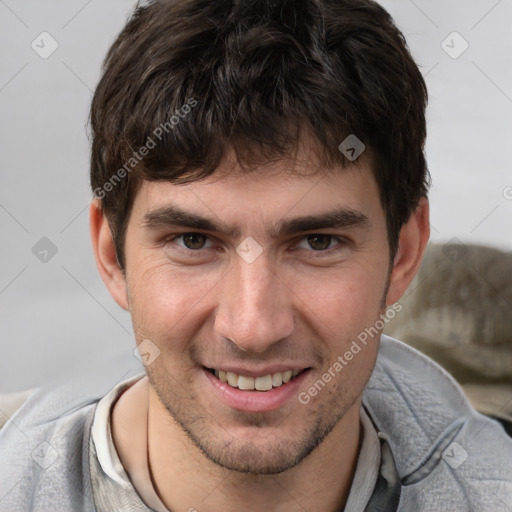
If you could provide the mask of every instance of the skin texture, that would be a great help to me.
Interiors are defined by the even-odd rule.
[[[245,412],[229,407],[216,396],[202,366],[220,369],[236,366],[257,370],[274,365],[309,369],[298,391],[306,391],[326,372],[365,328],[373,326],[388,305],[397,302],[419,267],[429,234],[428,203],[424,198],[401,232],[399,250],[391,267],[385,218],[369,162],[362,159],[347,169],[329,169],[311,174],[307,169],[318,169],[307,156],[298,162],[278,161],[244,175],[229,157],[209,179],[180,186],[164,182],[144,182],[135,199],[127,230],[125,274],[117,265],[109,227],[96,200],[91,206],[91,231],[98,269],[116,302],[131,313],[137,343],[147,339],[159,349],[159,355],[146,369],[147,376],[123,394],[112,412],[114,441],[127,472],[145,459],[146,408],[149,412],[149,451],[153,481],[158,494],[169,509],[224,512],[242,510],[296,510],[337,511],[348,497],[360,445],[359,412],[362,392],[373,370],[378,350],[377,336],[306,405],[294,396],[275,411]],[[281,220],[320,214],[341,208],[366,216],[365,225],[323,228],[272,236],[272,230]],[[237,228],[238,232],[196,230],[186,226],[146,225],[147,214],[172,205],[213,220],[216,224]],[[235,251],[249,236],[256,240],[263,252],[250,264]],[[207,236],[191,239],[198,249],[188,249],[183,238],[171,238],[191,231]],[[312,233],[325,236],[310,242]]]

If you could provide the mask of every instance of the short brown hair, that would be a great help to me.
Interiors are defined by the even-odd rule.
[[[92,131],[91,184],[111,227],[119,264],[124,267],[124,243],[126,227],[133,201],[142,180],[167,180],[179,184],[212,175],[229,149],[233,149],[240,164],[254,168],[258,155],[267,161],[290,157],[296,149],[305,130],[317,141],[323,165],[345,167],[351,162],[337,147],[351,133],[363,142],[372,158],[372,170],[377,181],[386,218],[391,255],[396,251],[400,230],[430,185],[424,154],[426,133],[425,112],[427,97],[425,82],[391,16],[373,0],[155,0],[139,5],[106,56],[102,76],[93,98],[90,117]]]

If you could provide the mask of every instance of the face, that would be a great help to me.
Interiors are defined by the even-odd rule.
[[[360,160],[357,166],[308,174],[306,167],[279,162],[244,175],[237,167],[225,174],[220,167],[213,177],[182,186],[164,182],[144,182],[136,197],[126,232],[126,278],[129,306],[138,343],[145,340],[153,361],[145,367],[150,383],[171,417],[212,462],[236,471],[266,474],[281,472],[300,463],[339,423],[350,408],[358,405],[362,391],[374,367],[378,346],[378,335],[349,360],[344,356],[364,329],[375,325],[383,312],[389,274],[389,253],[385,217],[380,203],[377,185],[367,164]]]

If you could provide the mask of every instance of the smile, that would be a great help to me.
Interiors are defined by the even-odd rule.
[[[259,391],[263,392],[272,390],[274,388],[278,388],[292,380],[307,369],[299,370],[299,369],[273,373],[263,376],[255,377],[240,375],[233,372],[207,368],[210,372],[222,382],[227,384],[233,388],[245,391]]]

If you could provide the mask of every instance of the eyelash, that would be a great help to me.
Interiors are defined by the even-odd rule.
[[[301,237],[297,245],[303,240],[307,239],[307,237],[315,235],[326,236],[330,237],[333,240],[338,240],[338,244],[328,249],[316,251],[312,249],[300,249],[314,254],[318,254],[318,256],[308,256],[312,258],[327,256],[342,249],[347,244],[347,240],[344,238],[339,236],[321,233],[310,233]],[[210,236],[199,232],[183,232],[171,236],[164,240],[164,244],[173,243],[186,235],[197,235],[205,237],[209,241],[211,241]],[[201,256],[201,251],[212,248],[191,249],[179,246],[177,246],[179,250],[185,252],[189,256],[194,256],[192,257]]]

